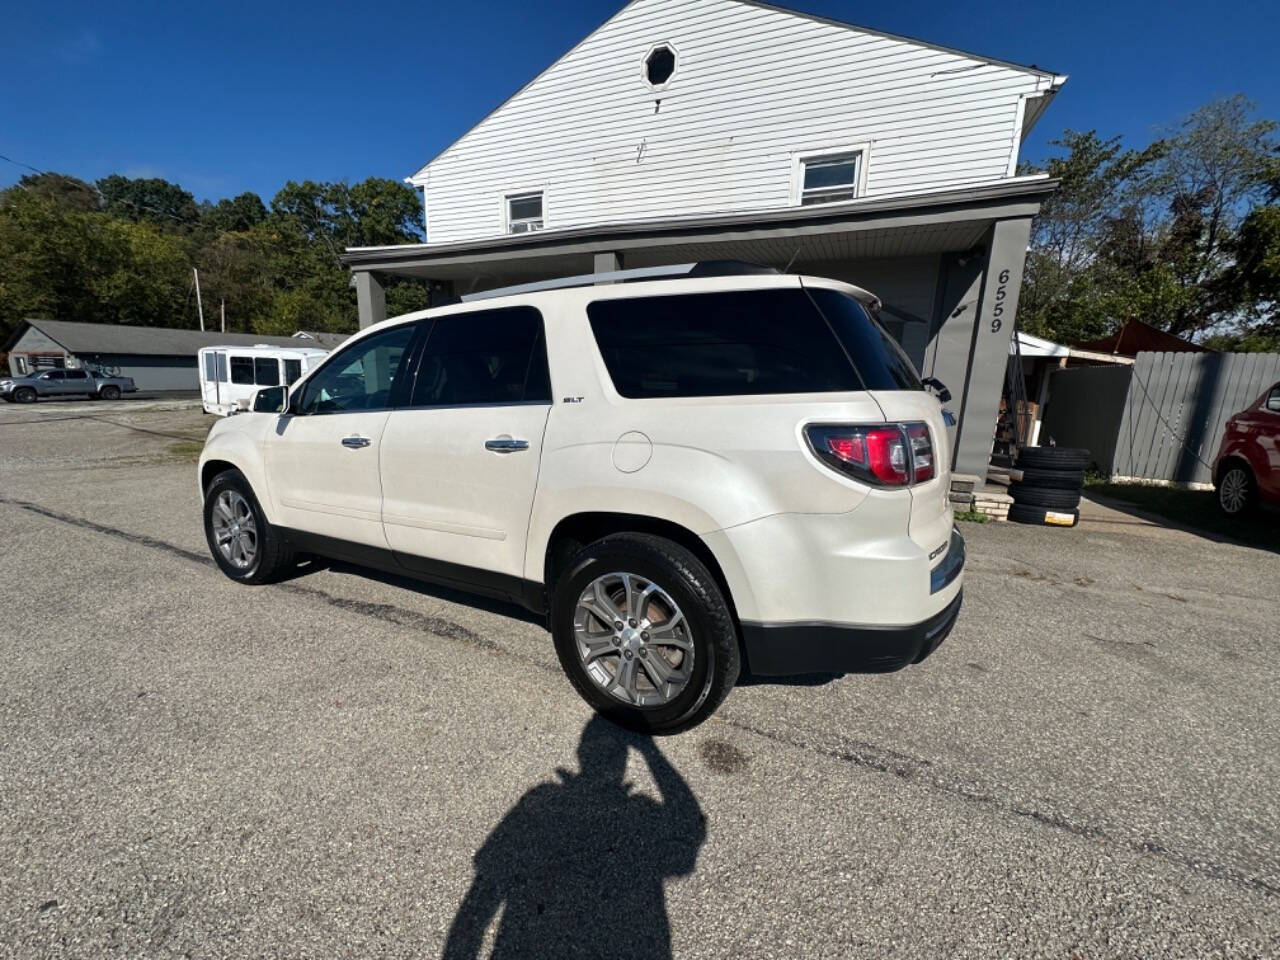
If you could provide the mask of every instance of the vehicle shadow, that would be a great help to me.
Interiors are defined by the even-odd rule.
[[[1217,543],[1248,547],[1280,554],[1280,511],[1273,508],[1258,508],[1253,516],[1241,519],[1226,518],[1218,514],[1214,496],[1211,492],[1156,488],[1139,489],[1131,495],[1144,498],[1144,502],[1133,502],[1111,492],[1086,491],[1083,498],[1110,510],[1135,519],[1126,521],[1093,512],[1081,515],[1081,525],[1109,525],[1157,526],[1181,531]]]
[[[626,732],[597,714],[585,726],[578,749],[579,772],[556,769],[557,779],[537,785],[524,794],[493,830],[474,857],[475,877],[452,923],[441,955],[447,960],[478,958],[490,926],[499,915],[491,956],[497,958],[564,958],[568,957],[671,958],[671,925],[662,884],[666,878],[691,873],[706,835],[706,820],[690,787],[660,751],[653,738]],[[634,748],[646,760],[662,801],[636,793],[624,779],[629,752]]]

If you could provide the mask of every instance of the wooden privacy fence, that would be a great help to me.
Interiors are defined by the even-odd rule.
[[[1114,477],[1206,484],[1212,482],[1211,467],[1229,417],[1248,406],[1280,378],[1280,354],[1139,353],[1131,370],[1110,471]]]

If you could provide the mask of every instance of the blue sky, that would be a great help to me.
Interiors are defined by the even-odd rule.
[[[162,4],[0,0],[0,154],[89,179],[113,172],[175,179],[203,199],[254,190],[268,200],[286,179],[357,180],[372,175],[400,178],[409,175],[616,10],[622,0],[468,0],[464,3],[386,1],[365,5],[318,0],[294,7],[276,3]],[[1274,41],[1280,34],[1280,4],[1223,2],[1023,4],[966,2],[856,3],[849,0],[790,0],[793,7],[1004,59],[1032,63],[1070,74],[1068,85],[1034,131],[1023,157],[1043,159],[1050,139],[1066,127],[1121,134],[1136,146],[1210,98],[1243,91],[1269,116],[1280,119],[1280,75]],[[16,181],[24,170],[0,161],[0,186]]]

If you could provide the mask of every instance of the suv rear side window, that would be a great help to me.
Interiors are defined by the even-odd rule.
[[[531,307],[514,307],[458,314],[437,319],[428,337],[416,378],[411,406],[420,407],[531,402],[549,403],[551,398],[541,313]]]
[[[748,395],[851,391],[865,389],[906,389],[883,370],[886,336],[855,299],[835,294],[844,303],[824,305],[821,313],[804,289],[792,288],[595,301],[587,307],[590,324],[615,387],[623,397],[638,398]],[[863,374],[863,352],[871,354],[868,366],[876,369],[876,377]],[[823,312],[835,313],[829,324]],[[846,350],[857,353],[852,364]]]
[[[916,370],[897,341],[866,310],[860,302],[847,295],[831,289],[807,289],[831,327],[869,390],[922,390],[923,386]]]

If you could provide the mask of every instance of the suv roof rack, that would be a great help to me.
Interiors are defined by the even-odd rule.
[[[465,295],[460,298],[461,302],[472,302],[512,295],[612,283],[621,283],[665,279],[678,279],[773,274],[780,273],[776,268],[740,261],[725,260],[690,263],[621,270],[572,276],[504,287]]]

